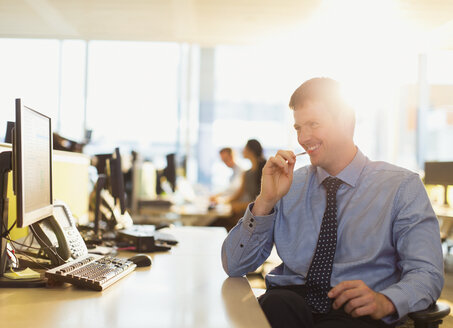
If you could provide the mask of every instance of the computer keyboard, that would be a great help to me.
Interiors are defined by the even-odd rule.
[[[123,277],[130,273],[136,268],[136,264],[128,260],[109,256],[105,256],[94,254],[88,254],[70,262],[64,264],[60,266],[46,271],[45,275],[48,279],[49,283],[54,282],[65,282],[85,288],[101,291],[105,289]]]

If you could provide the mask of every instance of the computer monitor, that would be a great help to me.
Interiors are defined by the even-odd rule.
[[[171,187],[173,192],[175,192],[176,186],[176,162],[175,155],[173,152],[172,154],[168,154],[166,157],[167,163],[166,169],[165,167],[163,174],[169,183]]]
[[[126,210],[126,194],[124,184],[124,176],[122,170],[121,156],[119,148],[115,148],[115,150],[110,159],[108,159],[107,170],[107,174],[108,184],[109,190],[115,200],[116,205],[119,201],[120,206],[121,214],[124,214]]]
[[[424,183],[426,184],[443,185],[445,189],[444,200],[444,204],[447,205],[448,203],[448,197],[447,193],[448,185],[453,185],[453,162],[425,162],[424,168],[425,174],[424,179]]]
[[[7,143],[12,143],[12,133],[15,123],[8,120],[5,135],[4,142]]]
[[[111,152],[106,154],[96,154],[95,157],[95,166],[97,170],[98,174],[106,174],[106,166],[107,160],[109,160],[112,156]]]
[[[23,105],[21,99],[16,99],[16,118],[15,127],[13,135],[13,166],[14,190],[16,195],[17,213],[17,227],[25,227],[30,225],[53,214],[52,175],[52,138],[51,119],[48,117],[32,109]]]

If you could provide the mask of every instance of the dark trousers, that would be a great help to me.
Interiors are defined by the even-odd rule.
[[[386,324],[379,320],[375,320],[368,316],[356,318],[352,317],[341,309],[337,310],[332,310],[325,314],[312,313],[310,308],[305,301],[306,290],[305,286],[288,286],[274,287],[266,291],[266,293],[259,297],[258,300],[269,322],[273,328],[297,328],[310,328],[314,327],[319,328],[361,328],[384,327],[395,327]]]

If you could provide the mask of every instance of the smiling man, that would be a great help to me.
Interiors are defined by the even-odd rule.
[[[299,144],[305,149],[310,157],[311,165],[294,170],[296,158],[292,151],[282,150],[268,160],[263,169],[261,192],[254,202],[249,205],[243,217],[227,236],[222,249],[223,266],[229,276],[241,276],[258,268],[268,257],[274,245],[283,262],[266,276],[267,292],[258,299],[272,327],[391,327],[411,312],[424,309],[439,297],[443,284],[443,262],[438,222],[419,176],[411,171],[383,162],[370,161],[353,142],[355,119],[354,112],[341,98],[338,82],[328,78],[314,78],[303,83],[292,95],[289,106],[293,110],[294,122]]]

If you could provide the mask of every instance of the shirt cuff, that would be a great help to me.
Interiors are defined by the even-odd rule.
[[[400,288],[396,286],[391,286],[379,292],[387,297],[394,305],[397,312],[393,314],[385,317],[381,320],[388,324],[394,323],[405,317],[409,311],[409,307],[407,298],[404,295]]]
[[[273,208],[270,214],[263,216],[254,216],[251,211],[255,203],[251,202],[247,207],[242,223],[243,227],[250,233],[262,233],[267,232],[271,229],[276,216],[277,210]]]

